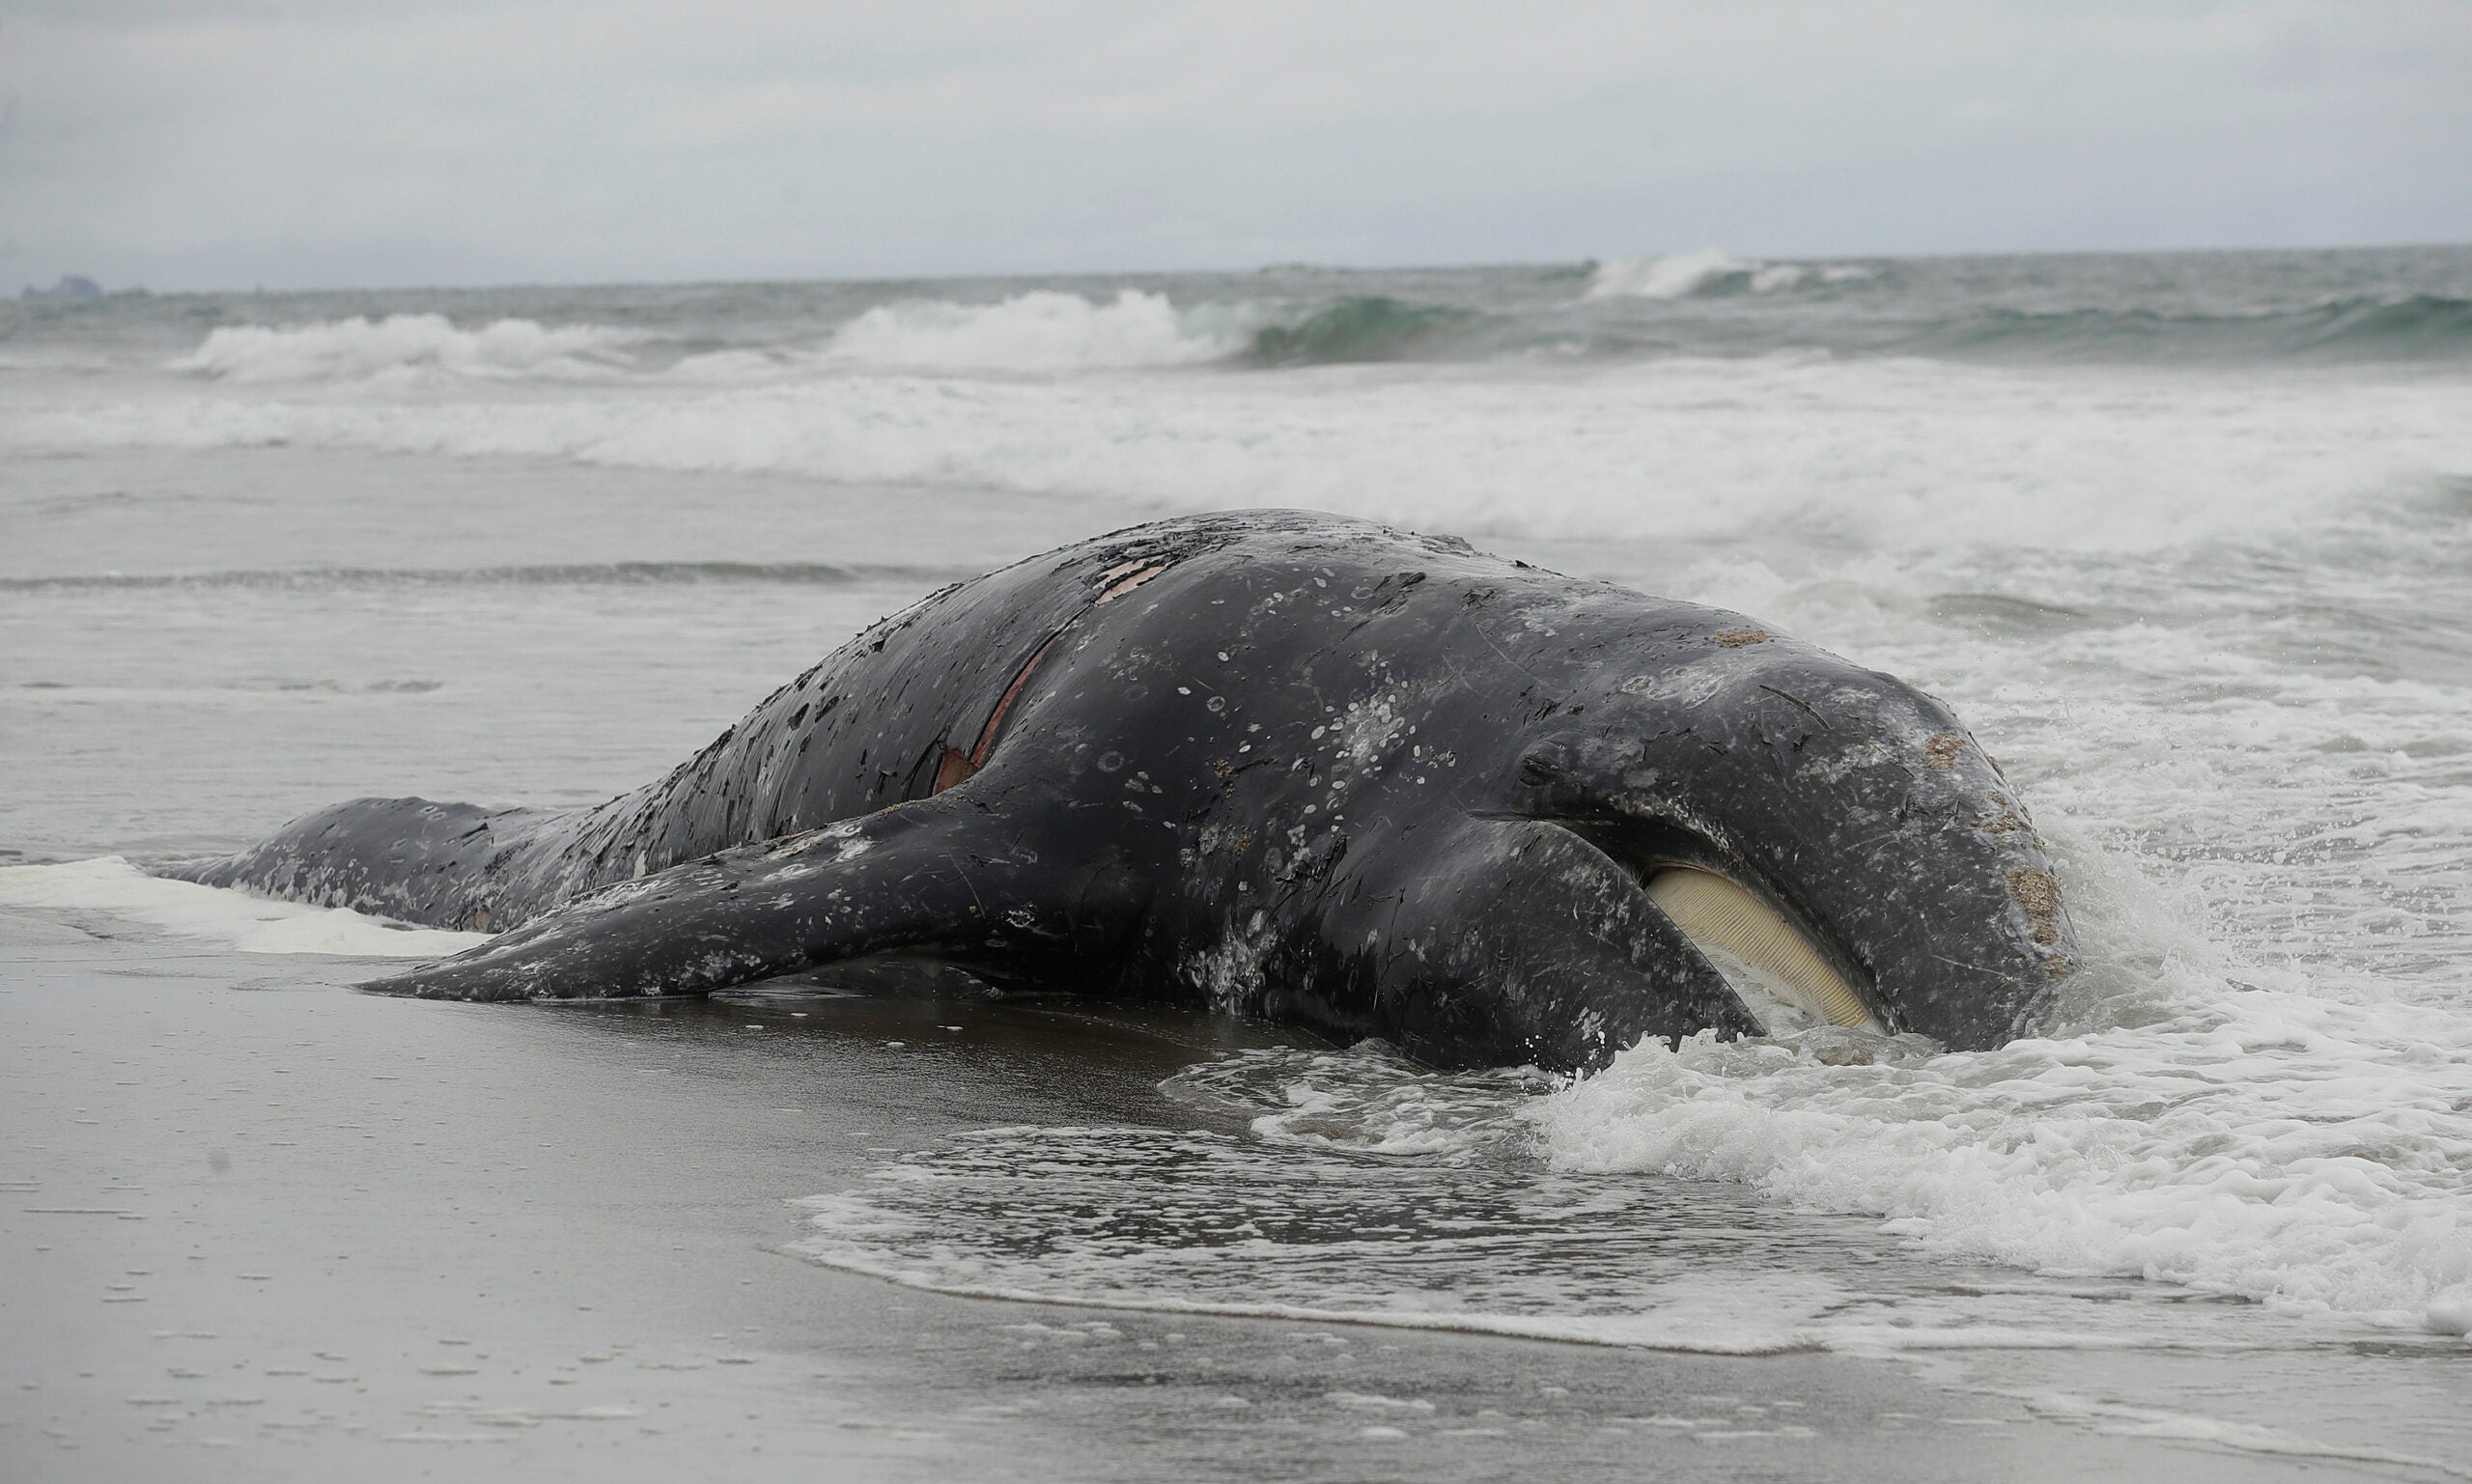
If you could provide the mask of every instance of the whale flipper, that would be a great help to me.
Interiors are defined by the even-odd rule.
[[[1058,959],[1098,952],[1130,912],[1110,910],[1121,882],[1041,856],[1019,819],[1000,824],[958,788],[935,798],[732,850],[605,888],[554,910],[463,954],[360,986],[379,993],[467,1000],[603,998],[698,994],[852,958],[900,949],[931,949],[964,966],[985,957],[1021,978]]]

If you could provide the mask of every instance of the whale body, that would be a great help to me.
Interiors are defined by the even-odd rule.
[[[1428,1064],[1588,1070],[1646,1036],[1777,1034],[1824,1023],[1924,1035],[1964,1050],[2030,1032],[2077,953],[2064,902],[2022,800],[1948,708],[1916,689],[1731,613],[1557,574],[1438,538],[1306,512],[1252,512],[1166,520],[1078,544],[941,591],[857,636],[660,780],[587,810],[489,809],[411,798],[360,798],[310,814],[236,855],[163,868],[165,875],[497,936],[485,945],[366,986],[379,992],[483,1000],[693,994],[881,954],[929,955],[997,986],[1201,1004],[1349,1041],[1379,1035]]]

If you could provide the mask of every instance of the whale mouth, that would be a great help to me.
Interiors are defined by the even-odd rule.
[[[1886,1022],[1812,938],[1757,894],[1723,875],[1695,866],[1667,863],[1644,873],[1644,892],[1728,984],[1763,1032],[1774,1037],[1830,1025],[1888,1034]]]

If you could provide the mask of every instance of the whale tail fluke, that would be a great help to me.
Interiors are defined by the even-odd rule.
[[[157,865],[150,869],[156,876],[323,906],[347,908],[421,926],[490,932],[515,914],[500,899],[492,869],[540,824],[560,818],[554,811],[484,807],[414,798],[364,798],[334,804],[294,820],[267,838],[231,855]]]

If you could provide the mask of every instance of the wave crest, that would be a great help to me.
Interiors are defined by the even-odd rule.
[[[231,325],[215,328],[191,354],[172,361],[167,368],[247,383],[351,379],[428,372],[482,378],[599,376],[625,365],[619,349],[638,337],[628,331],[589,324],[546,326],[529,319],[499,319],[476,330],[460,329],[442,314],[393,314],[376,322],[364,317],[283,326]]]
[[[0,447],[18,449],[323,447],[718,473],[790,474],[855,484],[958,485],[1035,495],[1071,491],[1185,509],[1283,503],[1475,533],[1706,540],[1785,529],[1929,547],[2022,540],[2078,549],[2130,549],[2281,530],[2401,480],[2419,482],[2466,467],[2462,388],[2435,380],[2405,391],[2292,381],[2158,383],[2141,390],[2129,418],[2107,386],[1921,361],[1824,362],[1674,360],[1600,376],[1514,381],[1451,378],[1338,399],[1313,379],[1274,374],[1157,376],[1137,389],[1061,378],[984,379],[885,374],[692,389],[664,397],[474,398],[159,398],[24,407],[0,423]]]
[[[869,309],[836,332],[825,352],[828,359],[913,369],[1038,371],[1177,366],[1218,359],[1238,349],[1234,336],[1207,324],[1207,315],[1181,316],[1165,294],[1126,289],[1106,304],[1057,291],[1032,291],[990,304],[966,304],[943,300],[910,300]]]
[[[1807,282],[1837,283],[1871,277],[1870,270],[1854,265],[1799,265],[1737,259],[1720,249],[1710,248],[1693,252],[1643,258],[1613,258],[1600,261],[1593,269],[1586,295],[1589,298],[1627,297],[1671,299],[1726,294],[1768,294],[1795,288]]]
[[[1246,359],[1264,365],[1332,364],[1411,359],[1434,348],[1434,343],[1474,326],[1480,317],[1472,311],[1438,305],[1418,304],[1379,295],[1343,297],[1292,322],[1267,325],[1253,332]]]

